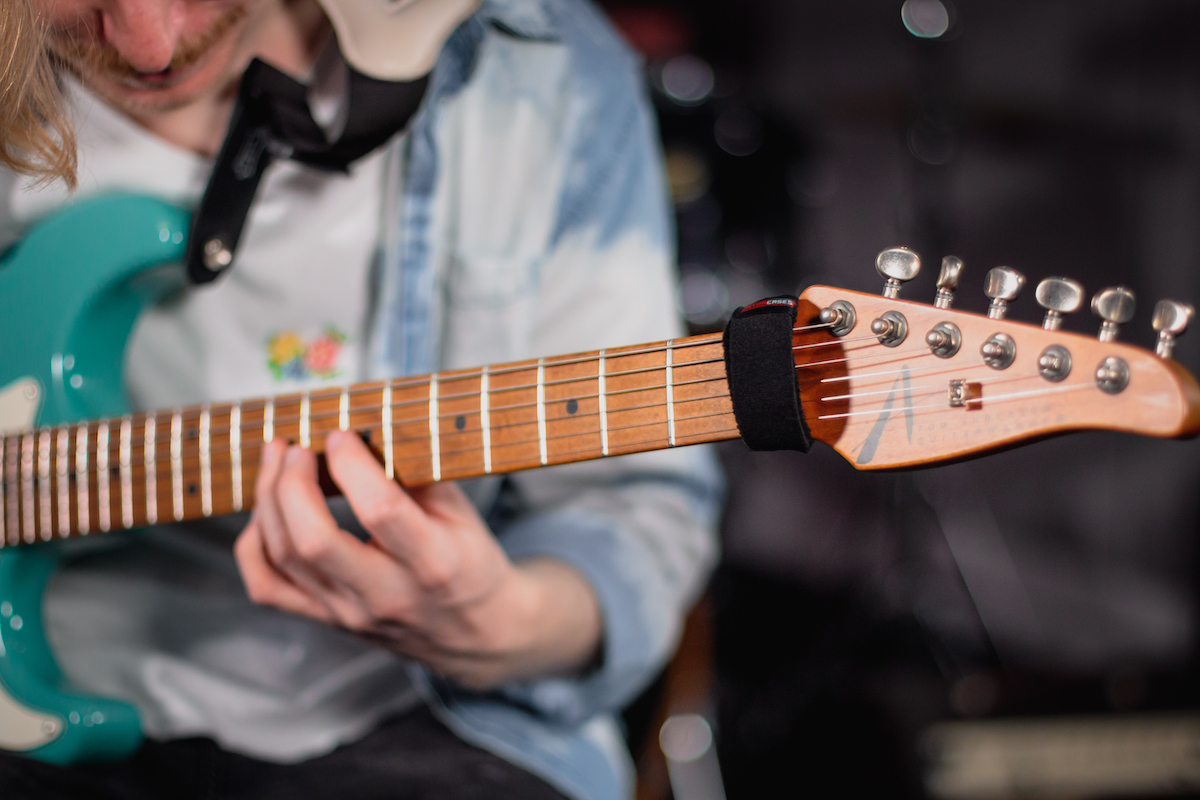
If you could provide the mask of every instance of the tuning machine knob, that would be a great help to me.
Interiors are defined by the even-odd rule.
[[[1067,278],[1052,277],[1045,279],[1038,284],[1035,293],[1036,301],[1047,311],[1043,323],[1043,329],[1052,331],[1061,329],[1064,315],[1077,312],[1082,306],[1086,296],[1084,288],[1079,282]]]
[[[1185,331],[1195,313],[1194,306],[1170,300],[1161,300],[1156,304],[1152,319],[1152,327],[1158,334],[1156,349],[1157,355],[1163,358],[1170,358],[1173,350],[1175,339]]]
[[[876,263],[877,272],[887,280],[882,293],[884,297],[893,299],[898,298],[901,285],[906,282],[915,278],[921,267],[919,255],[906,247],[895,247],[883,251],[877,256]]]
[[[1006,316],[1008,304],[1018,296],[1026,282],[1025,276],[1018,271],[1009,267],[1001,266],[990,269],[985,277],[985,294],[991,301],[987,316],[992,319],[1002,319]]]
[[[941,266],[937,282],[937,291],[934,303],[935,307],[942,309],[949,309],[953,303],[954,293],[958,286],[960,275],[964,265],[963,260],[955,256],[947,256],[942,259]]]
[[[1103,289],[1094,296],[1091,303],[1093,313],[1103,320],[1098,336],[1099,340],[1103,342],[1110,342],[1116,340],[1119,325],[1128,322],[1133,316],[1135,308],[1135,296],[1131,289],[1119,286]]]

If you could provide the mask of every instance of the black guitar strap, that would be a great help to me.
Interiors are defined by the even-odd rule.
[[[378,148],[405,126],[418,110],[428,82],[427,76],[411,81],[392,82],[373,79],[349,67],[346,119],[342,134],[332,143],[312,115],[307,99],[308,87],[256,58],[245,71],[229,128],[193,224],[186,257],[188,276],[194,283],[208,283],[232,264],[250,208],[265,170],[277,158],[289,158],[320,170],[345,172],[350,164]]]
[[[752,450],[795,450],[806,452],[811,448],[812,439],[803,414],[792,350],[792,336],[797,314],[798,300],[790,295],[762,300],[736,310],[725,328],[724,341],[725,366],[735,418],[741,436]]]

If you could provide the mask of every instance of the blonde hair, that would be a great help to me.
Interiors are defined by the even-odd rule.
[[[62,106],[61,90],[46,45],[46,26],[33,9],[31,0],[0,0],[0,164],[17,172],[37,176],[45,180],[62,179],[73,188],[77,162],[74,136]]]

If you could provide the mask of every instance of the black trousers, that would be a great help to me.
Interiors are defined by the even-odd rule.
[[[392,720],[362,740],[310,761],[286,765],[264,762],[222,750],[210,739],[188,739],[165,742],[148,741],[126,762],[63,768],[0,752],[0,797],[4,800],[292,800],[335,798],[339,800],[478,800],[498,798],[564,800],[564,796],[542,780],[496,756],[459,740],[424,707]]]

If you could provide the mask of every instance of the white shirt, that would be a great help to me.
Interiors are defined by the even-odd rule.
[[[132,700],[140,708],[146,733],[159,739],[207,734],[229,749],[270,760],[295,761],[321,754],[364,735],[383,718],[419,703],[402,659],[343,632],[307,619],[257,606],[247,598],[230,551],[244,516],[189,525],[166,526],[77,546],[46,594],[45,615],[51,641],[68,678],[85,691]],[[189,288],[141,316],[130,341],[126,363],[127,385],[136,408],[156,408],[282,393],[300,388],[355,382],[364,374],[386,155],[382,149],[358,162],[347,175],[322,173],[290,162],[275,163],[264,176],[232,269],[211,285]],[[203,192],[212,163],[154,137],[73,85],[80,159],[80,198],[115,191],[145,192],[194,208]],[[58,186],[35,192],[18,184],[10,200],[17,224],[36,218],[64,200]],[[318,63],[316,85],[334,93],[341,84],[340,62],[325,58]],[[354,524],[342,503],[337,510],[345,528]]]

